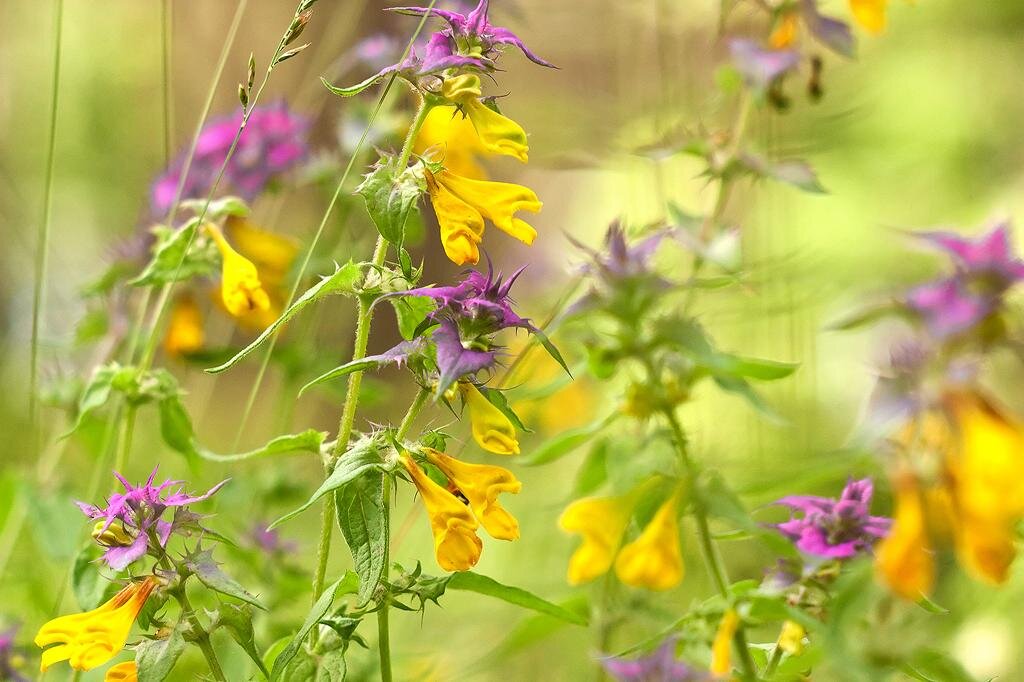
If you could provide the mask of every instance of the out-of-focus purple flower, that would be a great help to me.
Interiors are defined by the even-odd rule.
[[[20,674],[16,666],[16,659],[20,657],[16,645],[16,639],[18,628],[17,626],[8,628],[0,633],[0,679],[9,682],[28,682],[28,678]]]
[[[944,338],[969,330],[991,314],[997,306],[998,299],[969,291],[965,279],[957,276],[918,286],[911,290],[906,297],[907,306],[921,317],[929,331],[937,338]]]
[[[658,648],[646,656],[633,659],[614,657],[602,658],[601,663],[607,672],[619,682],[704,682],[712,679],[709,674],[694,669],[676,658],[676,639],[669,637]]]
[[[855,40],[849,25],[843,21],[821,14],[817,6],[817,0],[801,0],[800,11],[804,21],[810,33],[821,42],[839,54],[852,58],[855,53]]]
[[[789,50],[774,50],[761,48],[756,42],[745,39],[735,39],[729,42],[729,47],[733,63],[750,88],[761,91],[766,90],[774,81],[787,72],[793,69],[799,64],[800,56],[797,52]]]
[[[165,547],[172,533],[178,530],[186,531],[198,527],[197,523],[200,517],[184,509],[188,505],[207,500],[229,481],[221,481],[203,495],[195,496],[183,492],[181,481],[167,480],[157,486],[153,484],[157,471],[155,467],[144,485],[136,487],[130,484],[121,474],[114,472],[114,476],[121,482],[125,489],[125,494],[111,494],[104,509],[82,502],[75,502],[86,516],[94,520],[103,519],[103,523],[94,530],[94,537],[107,548],[103,558],[112,569],[121,570],[145,555],[150,547],[150,541],[155,539],[161,548]],[[162,520],[163,513],[170,508],[175,508],[175,513],[171,521]],[[165,492],[172,487],[177,489],[164,496]]]
[[[891,519],[869,515],[869,506],[873,491],[873,485],[870,479],[849,481],[838,500],[815,496],[790,496],[780,499],[775,503],[803,513],[802,518],[792,518],[788,521],[777,525],[777,529],[794,542],[797,548],[807,554],[825,558],[846,559],[869,551],[874,542],[886,535],[891,525]]]
[[[283,102],[278,104],[254,107],[224,174],[223,189],[250,200],[258,196],[272,180],[293,168],[308,155],[308,138],[309,121],[304,117],[291,112]],[[206,196],[219,173],[243,118],[244,113],[240,112],[214,120],[204,127],[200,134],[186,180],[182,186],[181,199],[201,198]],[[167,171],[157,179],[152,188],[151,203],[153,214],[158,217],[164,215],[173,203],[184,168],[185,154],[175,160]]]
[[[292,540],[284,540],[279,530],[267,528],[269,524],[263,521],[257,521],[251,526],[248,536],[253,546],[269,555],[289,554],[295,552],[299,546]]]
[[[991,285],[998,289],[1004,289],[1024,278],[1024,262],[1013,254],[1010,236],[1010,225],[1008,220],[997,224],[990,232],[973,239],[949,232],[937,231],[918,233],[917,236],[944,251],[952,257],[959,271],[969,276],[988,280]]]

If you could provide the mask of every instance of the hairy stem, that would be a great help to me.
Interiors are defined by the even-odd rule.
[[[211,642],[209,634],[202,624],[190,603],[186,594],[184,584],[172,594],[180,605],[183,614],[191,626],[196,643],[205,657],[213,677],[220,682],[228,682]]]

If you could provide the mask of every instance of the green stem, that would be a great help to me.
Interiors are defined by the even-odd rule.
[[[783,649],[776,643],[768,663],[765,669],[763,677],[768,680],[774,675],[783,656]]]
[[[179,589],[172,594],[179,603],[183,614],[193,629],[193,634],[196,643],[205,657],[213,677],[220,682],[228,682],[211,642],[209,634],[205,629],[192,607],[185,592],[185,586],[181,585]]]
[[[128,461],[132,445],[137,415],[137,406],[131,404],[127,409],[123,426],[123,431],[115,462],[115,471],[120,472],[123,476]]]

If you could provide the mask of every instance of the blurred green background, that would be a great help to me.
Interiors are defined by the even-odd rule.
[[[698,305],[703,319],[724,349],[802,364],[795,376],[764,391],[787,422],[770,424],[740,401],[706,390],[683,412],[695,453],[723,470],[753,508],[795,491],[836,494],[848,474],[879,474],[881,466],[861,445],[857,419],[896,329],[854,333],[829,332],[827,325],[864,300],[933,272],[936,260],[910,250],[898,230],[943,224],[973,229],[987,219],[1024,214],[1021,70],[1024,58],[1024,4],[1014,0],[893,2],[887,33],[874,38],[861,34],[856,62],[826,56],[823,102],[810,104],[792,81],[793,108],[787,113],[760,111],[752,123],[751,147],[774,156],[806,158],[829,193],[815,196],[773,184],[741,182],[726,216],[742,230],[743,258],[752,275],[748,290],[706,293]],[[581,259],[565,236],[595,244],[614,217],[637,226],[664,218],[667,200],[695,213],[708,210],[712,197],[692,160],[652,159],[633,151],[684,127],[716,130],[731,121],[733,103],[715,89],[714,71],[727,57],[713,0],[583,1],[495,0],[491,14],[561,70],[542,70],[509,52],[499,79],[503,110],[531,132],[530,166],[500,165],[500,178],[529,185],[546,201],[532,249],[490,232],[486,246],[499,267],[532,264],[516,293],[527,313],[542,320]],[[114,245],[144,228],[149,184],[165,163],[160,2],[67,0],[56,143],[55,190],[41,357],[44,386],[88,375],[91,354],[75,344],[76,325],[85,312],[77,292],[102,272]],[[6,438],[0,482],[0,518],[9,512],[18,489],[29,497],[27,528],[17,539],[0,591],[0,621],[22,622],[25,642],[47,616],[87,528],[70,500],[85,494],[95,451],[86,438],[71,444],[56,475],[38,485],[25,426],[33,257],[42,201],[52,59],[53,2],[6,0],[0,7],[0,230],[0,378],[9,398],[0,404],[0,431]],[[424,615],[396,614],[393,641],[400,680],[587,679],[594,654],[586,630],[559,628],[542,641],[514,646],[505,638],[529,617],[503,603],[455,594]],[[1014,628],[1024,595],[1024,569],[1018,561],[1012,583],[1000,592],[951,574],[936,599],[953,613],[938,617],[907,606],[869,645],[894,651],[921,641],[946,649],[980,678],[1024,679],[1024,655]],[[416,21],[382,13],[385,3],[322,0],[305,35],[313,47],[275,72],[264,101],[284,100],[316,121],[313,139],[330,177],[349,157],[338,145],[338,130],[358,118],[358,102],[335,99],[317,81],[360,38],[385,30],[406,40]],[[555,527],[585,450],[548,467],[516,470],[525,490],[507,503],[523,525],[516,543],[487,542],[478,571],[561,602],[574,594],[563,578],[574,540]],[[302,456],[232,468],[207,465],[198,475],[161,446],[153,423],[141,423],[128,475],[139,480],[158,462],[164,475],[189,479],[196,490],[231,475],[212,525],[220,531],[244,533],[255,519],[273,519],[299,502],[318,484],[319,464]],[[175,150],[188,144],[236,4],[224,0],[173,1],[170,139]],[[229,450],[255,367],[251,362],[225,375],[209,376],[196,367],[177,366],[202,443],[218,451]],[[241,446],[254,447],[286,429],[335,429],[340,397],[325,391],[288,406],[281,369],[275,366]],[[250,0],[212,111],[232,112],[250,50],[263,65],[294,10],[290,1]],[[681,587],[637,612],[614,644],[621,649],[651,635],[710,590],[689,528],[683,532],[689,574]],[[287,632],[306,610],[306,574],[314,563],[317,515],[312,511],[283,530],[301,548],[290,560],[298,596],[279,605],[259,623],[262,648]],[[327,202],[324,186],[310,182],[254,205],[256,222],[308,241]],[[396,562],[436,572],[425,517],[408,517],[412,497],[402,488],[395,514]],[[323,305],[315,346],[333,365],[350,352],[351,307],[334,299]],[[316,263],[321,273],[335,260],[366,257],[374,228],[356,211],[331,223],[338,243]],[[408,381],[396,373],[370,380],[371,400],[359,421],[394,419],[390,407],[407,403]],[[737,543],[723,546],[734,579],[759,576],[773,561],[765,549]],[[617,397],[589,391],[551,426],[558,429],[615,408]],[[429,226],[423,243],[427,282],[444,281],[454,274]],[[243,553],[227,561],[256,592],[268,570]],[[1006,400],[1023,409],[1019,369],[1008,366],[997,374]],[[383,350],[397,338],[390,313],[377,318],[372,347]],[[733,33],[758,31],[754,14],[741,7],[729,22]],[[65,429],[63,412],[43,408],[50,439]],[[331,574],[347,566],[348,553],[337,537]],[[350,656],[353,671],[370,666],[373,658],[358,650]],[[846,3],[832,2],[825,8],[848,17]],[[430,417],[440,426],[451,417],[438,409]],[[464,443],[467,432],[454,423],[450,430]],[[173,679],[189,679],[185,660]]]

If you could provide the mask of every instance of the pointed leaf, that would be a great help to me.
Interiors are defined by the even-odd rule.
[[[453,573],[447,584],[448,589],[469,591],[499,599],[515,605],[554,617],[569,623],[584,626],[588,623],[587,617],[581,613],[568,610],[548,601],[521,588],[505,585],[489,577],[470,571]]]
[[[187,647],[187,643],[177,626],[171,630],[168,637],[161,639],[144,639],[136,647],[136,655],[135,660],[137,665],[139,682],[161,682],[169,676],[176,662]]]
[[[204,459],[219,462],[233,462],[295,452],[307,452],[319,454],[323,443],[327,437],[327,433],[313,429],[309,429],[300,433],[284,435],[275,438],[260,448],[248,452],[232,454],[219,454],[200,448],[197,454]]]
[[[257,600],[255,596],[250,593],[232,578],[223,572],[213,558],[211,550],[200,550],[184,558],[184,564],[196,577],[202,583],[210,589],[225,595],[236,598],[259,608],[264,608]]]
[[[384,501],[384,486],[391,483],[379,467],[373,467],[335,492],[336,516],[353,558],[353,565],[360,579],[358,599],[360,605],[367,603],[372,599],[385,569],[389,536],[388,509]]]
[[[347,97],[353,96],[360,93],[373,85],[383,79],[385,74],[378,73],[355,85],[347,87],[340,87],[332,85],[327,79],[321,76],[321,82],[329,91],[338,96]]]
[[[566,430],[554,437],[545,441],[541,446],[534,450],[530,456],[520,460],[520,464],[527,466],[536,466],[558,460],[586,443],[592,439],[620,415],[617,411],[605,418],[580,427]]]

